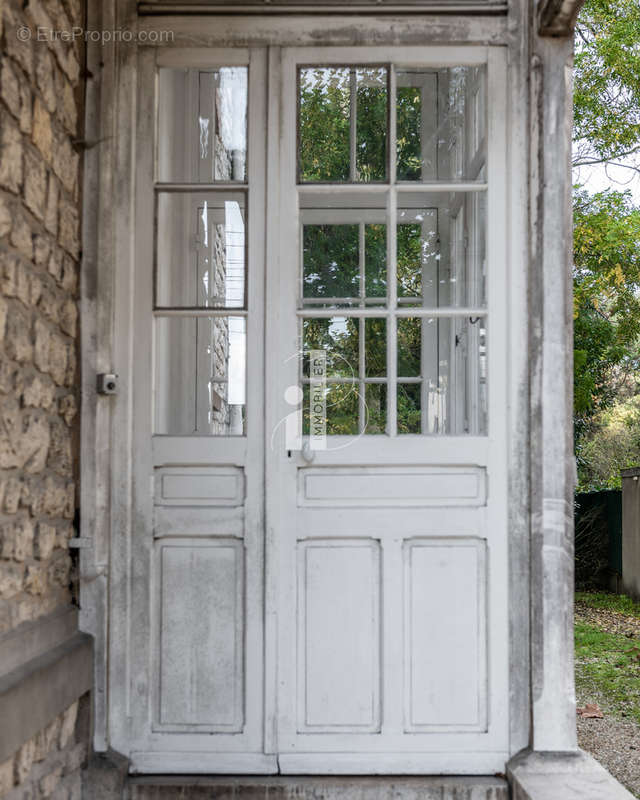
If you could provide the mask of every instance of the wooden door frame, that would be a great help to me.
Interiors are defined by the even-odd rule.
[[[99,148],[88,150],[85,158],[81,322],[82,327],[81,540],[87,542],[81,553],[81,627],[95,636],[94,747],[99,752],[118,743],[108,725],[108,691],[109,637],[113,624],[109,595],[117,586],[119,565],[113,545],[127,520],[128,474],[121,470],[118,455],[118,431],[129,429],[129,401],[123,370],[129,354],[116,335],[122,314],[127,307],[128,286],[115,278],[114,264],[125,274],[131,255],[131,184],[134,168],[130,143],[136,94],[137,48],[98,45],[88,47],[88,64],[97,78],[87,81],[87,137],[104,142]],[[528,23],[516,3],[507,16],[490,17],[439,15],[394,20],[393,30],[387,18],[363,14],[352,29],[336,16],[259,18],[253,17],[137,17],[135,0],[89,0],[89,22],[92,28],[136,27],[142,34],[170,28],[176,36],[165,48],[260,45],[269,47],[268,125],[277,114],[280,72],[278,46],[314,44],[342,45],[355,35],[360,43],[419,44],[499,45],[509,48],[508,105],[509,109],[507,218],[509,231],[508,258],[510,266],[509,319],[520,323],[510,328],[509,367],[509,582],[511,691],[510,752],[516,752],[529,742],[529,621],[528,406],[529,369],[527,356],[528,196],[528,60],[520,44],[522,27]],[[265,594],[268,608],[264,622],[267,634],[266,663],[274,663],[274,565],[267,562]],[[121,373],[121,389],[117,398],[96,397],[95,373],[115,371]],[[267,162],[270,209],[277,208],[278,146],[271,136]],[[264,743],[266,754],[275,752],[275,722],[265,718]],[[278,258],[278,244],[270,233],[274,212],[270,210],[267,224],[267,259]],[[264,703],[275,704],[275,675],[266,673]],[[277,496],[277,476],[266,474],[269,496]],[[267,412],[280,400],[273,393],[266,396]],[[266,541],[276,536],[273,527],[267,523]]]

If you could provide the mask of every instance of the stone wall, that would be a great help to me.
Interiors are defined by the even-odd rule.
[[[0,579],[0,636],[74,602],[75,573],[69,541],[74,534],[77,469],[77,299],[79,263],[80,155],[76,148],[83,98],[81,67],[83,40],[65,41],[51,31],[69,31],[82,24],[83,4],[78,0],[0,0]],[[0,766],[0,797],[76,797],[78,768],[85,752],[72,741],[77,702]]]
[[[75,511],[76,410],[78,403],[76,384],[77,289],[79,248],[79,156],[71,142],[77,136],[80,67],[76,45],[21,39],[27,29],[35,38],[38,27],[71,29],[72,24],[81,24],[79,2],[69,3],[66,8],[57,0],[42,5],[30,1],[25,12],[17,1],[5,2],[2,17],[3,49],[0,66],[0,340],[2,351],[0,370],[0,503],[2,512],[0,534],[0,633],[45,614],[70,600],[71,560],[68,549]]]
[[[78,714],[80,704],[87,704],[84,699],[74,703],[51,721],[49,725],[34,737],[23,744],[14,756],[0,765],[0,796],[5,800],[29,800],[38,798],[51,798],[55,800],[81,800],[81,769],[86,760],[87,752],[86,720],[83,714]]]

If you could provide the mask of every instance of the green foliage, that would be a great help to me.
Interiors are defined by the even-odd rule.
[[[398,180],[420,180],[422,172],[421,129],[421,93],[419,88],[413,87],[398,87],[396,112],[397,118],[397,146]]]
[[[620,470],[638,465],[640,461],[640,395],[636,395],[628,399],[618,401],[598,413],[578,441],[577,446],[577,454],[579,477],[579,491],[588,491],[606,488],[619,488],[621,484]]]
[[[313,68],[301,70],[299,90],[299,130],[300,176],[302,181],[343,181],[349,179],[350,159],[350,98],[348,69]]]
[[[580,487],[584,490],[620,486],[619,468],[640,463],[640,432],[637,400],[633,397],[639,385],[633,376],[640,368],[640,210],[633,207],[629,194],[611,190],[590,196],[578,187],[574,194],[574,418]],[[636,0],[586,0],[576,25],[574,85],[574,165],[624,163],[631,172],[640,168],[640,3]]]
[[[576,420],[585,422],[614,399],[616,386],[612,378],[612,369],[618,367],[630,371],[640,367],[638,344],[640,337],[640,210],[633,208],[629,196],[618,192],[604,192],[591,196],[579,189],[574,196],[574,383]]]
[[[587,0],[578,18],[576,30],[576,49],[574,79],[574,137],[576,162],[610,161],[623,155],[637,153],[640,146],[640,5],[637,0]]]

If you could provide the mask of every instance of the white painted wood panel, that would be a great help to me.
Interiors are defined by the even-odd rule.
[[[156,470],[155,476],[156,490],[155,501],[157,505],[182,505],[197,506],[210,505],[233,506],[242,505],[244,501],[244,475],[242,469],[217,467],[202,468],[196,467],[173,467]]]
[[[405,729],[409,732],[421,732],[442,728],[457,730],[486,728],[485,603],[485,542],[481,540],[413,539],[404,543],[405,577]]]
[[[299,732],[346,731],[373,732],[379,730],[380,712],[379,672],[380,656],[380,561],[379,544],[372,540],[304,541],[298,544],[298,728]]]
[[[372,467],[354,469],[342,468],[300,469],[298,473],[299,505],[329,505],[333,507],[343,505],[377,506],[390,505],[426,506],[431,505],[483,505],[485,501],[485,471],[478,468],[408,467]]]
[[[201,537],[222,536],[243,538],[245,534],[245,508],[239,507],[217,506],[214,513],[208,505],[200,507],[156,505],[153,511],[154,524],[153,531],[154,538]]]
[[[204,726],[210,730],[240,732],[243,725],[243,654],[244,624],[243,600],[244,572],[242,543],[230,539],[195,542],[163,542],[159,547],[160,592],[161,616],[160,623],[159,728]]]

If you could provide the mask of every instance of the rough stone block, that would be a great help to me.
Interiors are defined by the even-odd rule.
[[[11,597],[16,594],[21,590],[22,586],[24,571],[24,564],[11,561],[0,562],[0,596],[6,598]]]
[[[27,517],[13,523],[13,558],[17,561],[22,562],[29,558],[33,555],[33,546],[34,530],[33,523]]]
[[[42,492],[40,507],[43,513],[51,517],[60,517],[64,515],[67,501],[67,494],[66,485],[58,479],[51,476],[47,476],[41,488]]]
[[[33,236],[31,228],[23,213],[16,213],[13,222],[10,240],[11,244],[24,256],[30,261],[33,256]]]
[[[40,266],[47,263],[51,249],[50,243],[46,236],[40,235],[36,235],[34,238],[34,260],[35,264]]]
[[[57,717],[40,732],[35,736],[35,746],[34,761],[39,762],[44,760],[50,753],[56,749],[59,736],[61,720],[60,717]]]
[[[23,146],[20,132],[17,126],[9,116],[5,114],[0,119],[0,186],[5,188],[15,193],[19,193],[23,179]]]
[[[26,39],[18,35],[19,28],[24,26],[26,21],[23,19],[19,20],[15,17],[11,17],[8,21],[5,37],[5,45],[8,55],[14,59],[30,78],[33,74],[33,30],[31,37]]]
[[[14,398],[5,398],[0,407],[0,422],[2,423],[0,427],[0,468],[8,469],[22,465],[20,454],[20,439],[22,431],[22,421],[19,407]]]
[[[42,95],[47,108],[51,113],[55,111],[57,100],[54,78],[54,62],[50,53],[46,47],[37,48],[36,55],[36,61],[35,65],[37,85]]]
[[[10,206],[6,198],[0,195],[0,238],[10,233],[12,224],[12,214]]]
[[[34,350],[34,362],[36,366],[40,371],[45,373],[49,371],[51,340],[51,332],[48,326],[40,319],[36,319],[34,326],[34,335],[35,339]]]
[[[48,459],[48,464],[51,469],[62,475],[70,476],[72,473],[72,451],[71,438],[69,429],[62,420],[56,418],[51,421],[50,428],[50,441]]]
[[[0,764],[0,797],[10,791],[14,784],[14,777],[13,758]]]
[[[77,107],[73,88],[66,78],[61,76],[58,85],[58,95],[59,99],[58,108],[58,114],[61,122],[68,133],[75,137],[77,129]]]
[[[24,197],[26,206],[39,220],[43,219],[44,215],[47,185],[47,176],[45,166],[41,159],[34,156],[30,151],[26,151],[24,165]]]
[[[51,321],[57,324],[59,321],[59,316],[60,312],[58,295],[53,291],[51,285],[46,285],[43,289],[38,306],[41,313]]]
[[[5,340],[5,346],[8,357],[20,363],[31,361],[33,354],[33,346],[31,342],[30,331],[30,318],[27,312],[23,310],[16,304],[10,307],[7,319]]]
[[[56,585],[64,588],[68,587],[70,578],[71,564],[68,552],[56,551],[47,567],[48,582],[52,585]],[[61,744],[61,747],[67,746]]]
[[[77,258],[79,254],[79,220],[78,211],[76,205],[62,196],[61,195],[59,203],[59,231],[58,236],[59,242],[63,249],[67,251],[73,258]]]
[[[46,416],[40,411],[26,411],[23,420],[23,467],[25,472],[33,474],[42,471],[46,464],[50,441],[50,425]]]
[[[61,782],[63,769],[62,766],[59,765],[39,780],[39,789],[43,798],[49,798]]]
[[[36,558],[44,561],[49,559],[56,545],[57,537],[57,530],[55,526],[41,521],[38,523],[38,527],[34,543],[34,554]]]
[[[55,147],[52,154],[53,160],[53,169],[65,189],[70,195],[74,194],[77,183],[79,163],[79,156],[73,148],[70,141],[69,136],[60,136],[56,137]]]
[[[63,257],[61,284],[63,289],[70,293],[75,293],[77,286],[78,271],[76,262],[68,256]]]
[[[20,85],[16,73],[12,67],[10,60],[5,58],[2,63],[2,67],[0,71],[0,96],[10,111],[16,119],[20,119],[21,101]]]
[[[59,743],[59,747],[62,749],[72,742],[74,736],[76,723],[78,712],[78,701],[76,701],[66,710],[62,716]]]
[[[58,210],[59,188],[57,180],[53,174],[49,174],[47,195],[44,219],[44,224],[46,228],[52,235],[57,236],[58,224]]]
[[[74,338],[76,334],[76,326],[78,313],[76,304],[73,300],[69,299],[62,305],[60,316],[60,326],[63,332]]]
[[[74,395],[68,394],[60,398],[58,406],[60,415],[68,426],[71,426],[77,413],[77,403]]]
[[[67,360],[68,356],[67,351],[67,341],[60,335],[54,332],[50,336],[49,359],[49,373],[58,386],[64,386],[67,370]]]
[[[6,481],[4,485],[4,509],[7,514],[15,514],[17,511],[21,500],[23,487],[22,481],[18,478],[14,476],[10,476]]]
[[[31,274],[23,262],[19,262],[17,265],[16,274],[16,293],[19,300],[28,308],[30,307],[31,291]]]
[[[32,131],[32,140],[47,162],[51,163],[53,151],[53,134],[50,115],[45,106],[37,97],[34,104]]]
[[[25,407],[29,407],[49,409],[54,402],[56,389],[51,379],[47,376],[36,374],[30,374],[25,377],[22,395],[22,400]]]
[[[8,305],[6,301],[0,297],[0,345],[4,340],[5,333],[6,327],[6,320],[8,312]]]
[[[1,280],[0,289],[5,297],[15,297],[17,289],[17,269],[18,259],[14,254],[0,252],[0,272]]]

